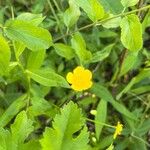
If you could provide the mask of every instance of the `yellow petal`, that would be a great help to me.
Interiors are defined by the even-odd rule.
[[[89,80],[93,79],[92,78],[92,72],[89,70],[87,69],[83,72],[85,73],[85,77]]]
[[[84,88],[84,90],[91,88],[91,86],[94,84],[92,83],[94,82],[90,81],[87,83],[86,84]]]
[[[84,68],[81,66],[79,66],[77,67],[73,70],[74,75],[75,74],[79,74],[84,71]]]
[[[73,73],[71,72],[69,72],[66,77],[67,81],[70,83],[74,82],[73,81]]]
[[[82,91],[84,89],[82,87],[78,86],[77,86],[73,84],[72,86],[71,84],[71,88],[76,91]]]

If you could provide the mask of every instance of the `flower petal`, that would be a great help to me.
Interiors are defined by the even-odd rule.
[[[91,87],[93,84],[92,80],[91,82],[90,80],[87,84],[86,82],[86,85],[84,89],[85,90],[91,88]]]
[[[92,72],[90,70],[86,69],[84,72],[85,76],[88,80],[91,80],[92,78]]]
[[[67,81],[70,83],[74,82],[73,81],[73,73],[71,72],[69,72],[66,77]]]
[[[73,90],[78,91],[82,91],[84,89],[81,87],[77,86],[73,84],[72,83],[71,87]]]
[[[74,75],[75,74],[79,74],[84,71],[84,68],[81,66],[79,66],[77,67],[73,70]]]

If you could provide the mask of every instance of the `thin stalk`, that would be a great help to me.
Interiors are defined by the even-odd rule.
[[[63,34],[65,35],[59,37],[55,39],[54,38],[54,42],[55,42],[65,37],[73,34],[79,31],[89,28],[93,26],[98,26],[102,24],[103,23],[116,18],[126,16],[137,12],[145,10],[150,8],[150,5],[148,5],[143,7],[142,7],[138,9],[133,10],[129,12],[121,13],[117,15],[111,16],[113,17],[106,18],[100,21],[89,24],[78,29],[77,29],[74,31],[67,34]]]
[[[14,10],[12,5],[11,7],[11,14],[13,21],[14,19]]]
[[[61,10],[56,0],[53,0],[53,2],[55,5],[59,13],[61,13]]]
[[[96,124],[102,125],[110,128],[115,128],[117,127],[104,123],[100,122],[87,118],[85,118],[87,121],[92,122]]]
[[[63,35],[61,36],[64,41],[64,43],[68,42],[66,41],[65,36],[60,26],[60,22],[58,17],[57,16],[53,7],[50,1],[51,0],[47,0],[47,2],[52,12],[53,16],[54,16],[56,21],[61,34]]]

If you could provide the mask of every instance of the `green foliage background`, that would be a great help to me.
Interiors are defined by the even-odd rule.
[[[150,148],[150,45],[150,7],[149,0],[27,0],[1,0],[0,3],[0,150],[100,150],[107,149],[113,142],[115,150],[146,150]],[[73,91],[70,87],[65,78],[67,73],[81,65],[93,72],[93,84],[92,88],[86,91],[80,92]],[[119,120],[122,123],[124,128],[122,134],[113,140],[114,127]],[[91,110],[98,110],[95,116],[90,113]]]

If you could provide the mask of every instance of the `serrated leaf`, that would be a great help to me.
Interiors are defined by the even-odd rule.
[[[136,15],[132,14],[130,15],[129,15],[123,18],[121,21],[120,28],[121,26],[121,39],[122,43],[128,50],[135,51],[139,51],[142,47],[143,43],[142,38],[142,26],[140,22],[138,17]]]
[[[27,13],[22,13],[18,16],[17,17],[17,18],[15,19],[20,20],[26,21],[32,24],[33,25],[37,26],[43,21],[45,17],[42,16],[42,14],[34,14],[26,12]]]
[[[47,86],[52,87],[50,86],[57,87],[63,87],[68,88],[70,87],[66,80],[60,75],[56,73],[53,71],[52,71],[45,69],[40,69],[42,70],[37,70],[33,72],[32,70],[32,72],[28,70],[26,70],[26,71],[31,78],[35,81],[45,86]]]
[[[61,114],[55,116],[54,121],[52,126],[54,127],[52,128],[46,128],[43,139],[40,142],[42,146],[43,150],[83,150],[87,150],[88,137],[89,135],[85,126],[82,130],[82,128],[84,125],[84,120],[82,116],[81,111],[82,110],[78,109],[77,105],[72,102],[68,103],[62,110],[61,108]],[[73,135],[79,131],[80,131],[79,135]],[[54,141],[55,138],[55,143]]]
[[[31,71],[32,71],[36,70],[40,68],[44,60],[45,56],[46,50],[42,49],[43,50],[39,50],[36,52],[33,51],[29,52],[27,63],[27,69]]]
[[[75,0],[69,0],[69,7],[64,13],[63,18],[65,25],[69,28],[73,26],[77,21],[80,15],[80,11],[78,6],[75,4]]]
[[[0,76],[1,76],[7,73],[8,71],[9,64],[11,55],[9,46],[7,42],[1,34],[0,36]]]
[[[18,145],[24,143],[25,140],[28,136],[33,130],[34,129],[32,125],[33,123],[29,118],[28,120],[27,115],[25,111],[23,111],[19,113],[16,118],[14,123],[11,126],[11,131],[13,142],[17,144],[15,145]]]
[[[2,128],[0,128],[0,150],[9,150],[14,149],[12,150],[17,150],[17,145],[15,145],[12,141],[11,133],[9,131]]]
[[[17,149],[20,150],[41,150],[41,146],[39,142],[40,141],[31,140],[30,141],[24,144],[20,145],[21,146]]]
[[[107,115],[107,101],[106,101],[102,99],[101,100],[98,105],[97,108],[97,113],[95,117],[95,121],[97,122],[101,122],[105,123]],[[95,130],[97,139],[99,140],[100,136],[103,126],[104,125],[96,124],[95,125]]]
[[[62,43],[57,43],[53,45],[57,54],[69,60],[73,58],[75,55],[74,50],[69,46]]]
[[[6,150],[7,148],[6,140],[7,138],[7,134],[10,134],[2,128],[0,128],[0,149],[2,150]]]
[[[71,40],[72,47],[75,51],[75,52],[78,57],[80,61],[80,64],[85,64],[89,62],[92,57],[92,53],[90,51],[86,50],[86,44],[81,34],[80,33],[76,33],[75,36],[74,34]]]
[[[115,44],[111,44],[105,47],[104,48],[103,50],[95,52],[93,55],[91,62],[94,62],[92,63],[97,62],[98,62],[103,60],[108,57],[114,45]]]
[[[103,7],[98,0],[86,0],[86,2],[82,0],[77,0],[75,1],[77,5],[83,9],[87,14],[90,19],[94,22],[103,18],[104,16],[104,11]]]
[[[127,7],[133,6],[137,4],[139,1],[140,0],[121,0],[122,5],[126,8]]]
[[[52,42],[52,38],[50,33],[48,32],[49,31],[40,27],[37,27],[26,21],[18,20],[10,20],[6,23],[5,27],[6,26],[5,32],[9,39],[10,38],[11,40],[18,41],[24,43],[27,47],[28,48],[34,51],[36,51],[42,49],[47,49],[51,46]]]

